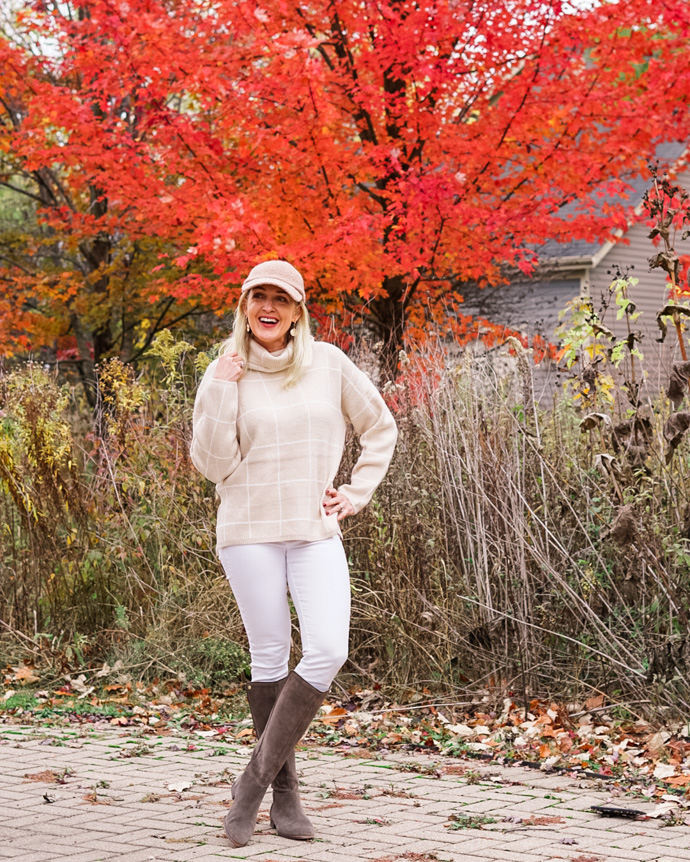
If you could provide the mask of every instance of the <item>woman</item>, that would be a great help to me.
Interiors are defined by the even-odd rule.
[[[338,522],[364,508],[384,476],[393,453],[397,432],[394,420],[374,385],[336,346],[312,340],[301,273],[285,261],[268,261],[255,266],[244,281],[230,341],[207,369],[196,397],[191,457],[199,471],[216,484],[220,500],[217,527],[217,549],[247,631],[251,657],[251,678],[247,694],[258,740],[249,765],[233,787],[234,802],[225,819],[225,832],[233,847],[245,846],[253,833],[258,810],[268,785],[273,784],[272,824],[283,838],[310,839],[315,833],[300,804],[293,747],[304,734],[347,655],[350,608],[349,575]],[[348,421],[359,436],[362,450],[349,482],[336,489],[332,484],[342,457]],[[291,633],[288,588],[299,619],[303,656],[294,671],[288,674]]]

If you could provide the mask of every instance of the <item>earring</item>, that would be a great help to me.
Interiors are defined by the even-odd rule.
[[[290,330],[290,335],[293,337],[295,337],[296,333],[296,328],[294,322]]]
[[[251,324],[247,323],[246,328],[247,333],[250,333],[251,331],[250,325]]]

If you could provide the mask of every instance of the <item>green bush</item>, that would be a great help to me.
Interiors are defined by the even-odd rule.
[[[229,640],[215,637],[207,637],[199,641],[189,652],[189,659],[194,669],[195,679],[203,685],[218,690],[231,684],[250,677],[250,665],[248,653],[239,645]]]

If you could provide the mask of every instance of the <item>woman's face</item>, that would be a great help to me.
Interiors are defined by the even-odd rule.
[[[282,289],[273,285],[260,285],[249,290],[245,308],[246,314],[253,336],[258,343],[271,353],[283,348],[287,343],[287,336],[292,324],[299,319],[301,312],[299,305]]]

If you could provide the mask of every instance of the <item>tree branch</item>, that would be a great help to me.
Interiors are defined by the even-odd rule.
[[[22,189],[0,179],[0,185],[5,187],[13,191],[23,195],[30,198],[35,201],[41,204],[45,203],[39,196],[27,190]]]

